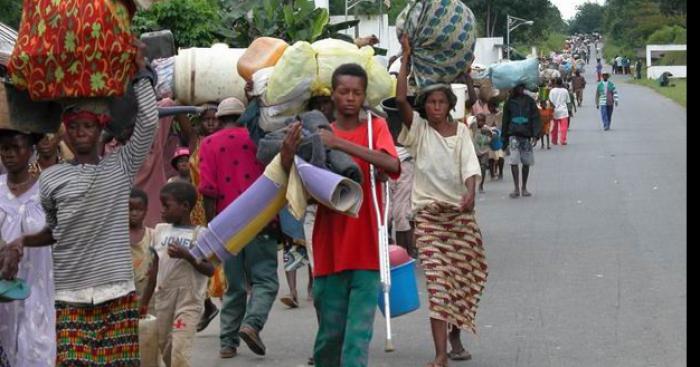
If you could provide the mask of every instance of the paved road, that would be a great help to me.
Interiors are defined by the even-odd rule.
[[[531,198],[509,199],[507,194],[512,188],[510,173],[503,182],[486,181],[486,194],[478,196],[477,210],[487,252],[490,274],[478,316],[479,337],[469,336],[465,340],[474,357],[471,362],[453,362],[450,366],[513,367],[586,367],[685,366],[687,345],[686,214],[687,183],[686,134],[687,119],[684,109],[646,88],[627,84],[615,77],[621,96],[621,105],[615,112],[611,131],[604,132],[593,103],[595,84],[590,78],[583,106],[573,120],[568,147],[555,146],[551,151],[536,151],[536,164],[531,174]],[[262,336],[268,347],[268,355],[260,359],[243,346],[238,357],[230,360],[218,360],[218,320],[197,338],[193,366],[302,366],[310,355],[316,327],[312,304],[304,302],[299,310],[286,310],[277,302]],[[370,360],[370,366],[424,366],[433,355],[426,308],[394,320],[396,353],[383,353],[383,318],[378,313]],[[594,77],[594,63],[588,67],[588,78]],[[281,280],[281,294],[287,291],[285,283]],[[425,300],[424,285],[420,296]]]

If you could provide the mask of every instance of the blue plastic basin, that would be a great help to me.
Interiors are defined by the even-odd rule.
[[[390,306],[391,318],[393,318],[412,312],[420,308],[420,304],[418,291],[415,272],[415,261],[413,259],[406,263],[392,268],[391,273]],[[383,292],[380,291],[378,305],[381,312],[384,316],[384,301]]]

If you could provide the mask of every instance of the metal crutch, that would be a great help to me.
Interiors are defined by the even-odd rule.
[[[372,195],[372,201],[375,211],[378,224],[380,274],[380,278],[384,300],[384,312],[386,323],[386,333],[385,352],[394,352],[394,348],[392,340],[390,302],[389,298],[391,286],[391,271],[389,257],[388,220],[389,206],[389,191],[388,184],[384,183],[380,184],[385,201],[383,212],[380,207],[376,189],[376,174],[374,165],[370,164],[370,180]],[[368,137],[370,150],[373,146],[373,137],[372,114],[368,110]]]

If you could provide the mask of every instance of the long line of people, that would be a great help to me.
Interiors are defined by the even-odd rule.
[[[458,100],[449,86],[439,84],[417,91],[415,104],[408,103],[411,43],[404,37],[397,89],[397,101],[404,127],[395,142],[384,119],[374,118],[370,127],[364,111],[368,75],[358,64],[344,64],[334,71],[331,96],[315,96],[308,108],[321,110],[331,123],[331,129],[318,132],[325,146],[350,154],[362,170],[363,204],[356,219],[318,205],[310,206],[301,221],[285,211],[236,256],[219,265],[195,259],[190,253],[200,231],[263,174],[263,167],[256,157],[257,147],[249,135],[246,104],[234,97],[203,105],[200,115],[158,119],[156,106],[173,106],[172,99],[155,100],[152,75],[141,56],[135,86],[139,109],[134,127],[113,138],[105,139],[104,130],[111,118],[104,105],[81,103],[63,112],[61,132],[45,136],[0,128],[0,157],[7,173],[0,177],[0,235],[6,243],[0,249],[0,270],[5,280],[21,279],[33,289],[29,297],[11,299],[6,289],[0,303],[0,366],[140,365],[139,318],[149,314],[156,315],[158,351],[167,366],[190,366],[195,335],[219,315],[221,324],[219,357],[231,358],[239,354],[242,342],[256,355],[267,354],[261,335],[278,293],[278,248],[282,247],[289,292],[278,300],[290,308],[300,307],[295,272],[309,267],[308,299],[313,300],[318,326],[311,362],[321,366],[366,366],[379,287],[378,222],[371,204],[370,164],[392,182],[391,199],[395,242],[420,261],[426,276],[435,358],[429,366],[446,366],[448,361],[472,358],[460,339],[461,330],[476,332],[475,316],[488,273],[481,233],[475,218],[476,191],[483,193],[487,171],[493,180],[502,180],[505,162],[511,166],[514,188],[510,198],[529,197],[528,182],[537,141],[555,144],[567,145],[567,131],[586,84],[579,69],[570,80],[558,77],[534,92],[517,85],[503,102],[485,86],[476,93],[468,76],[470,123],[456,123],[449,115]],[[290,126],[281,148],[279,165],[289,173],[302,131],[299,123]],[[609,83],[598,87],[597,100],[609,114],[618,96]],[[5,281],[2,286],[22,287],[19,282]],[[368,146],[368,132],[372,132],[374,145]],[[211,299],[222,298],[221,310]]]

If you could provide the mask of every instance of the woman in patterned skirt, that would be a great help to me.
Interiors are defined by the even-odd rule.
[[[397,103],[405,126],[398,139],[410,152],[415,159],[415,175],[412,196],[412,208],[416,215],[416,244],[426,277],[429,301],[431,327],[437,356],[428,366],[433,367],[447,366],[448,359],[466,360],[471,357],[460,341],[460,329],[476,332],[475,317],[478,303],[486,280],[487,270],[480,231],[474,217],[475,188],[477,180],[481,173],[479,162],[466,125],[455,122],[450,118],[450,112],[455,106],[457,99],[449,85],[435,84],[422,89],[416,100],[419,112],[414,111],[407,99],[407,87],[408,67],[411,51],[408,37],[404,36],[402,40],[403,52],[402,64],[397,87]],[[452,351],[447,353],[448,330]]]

